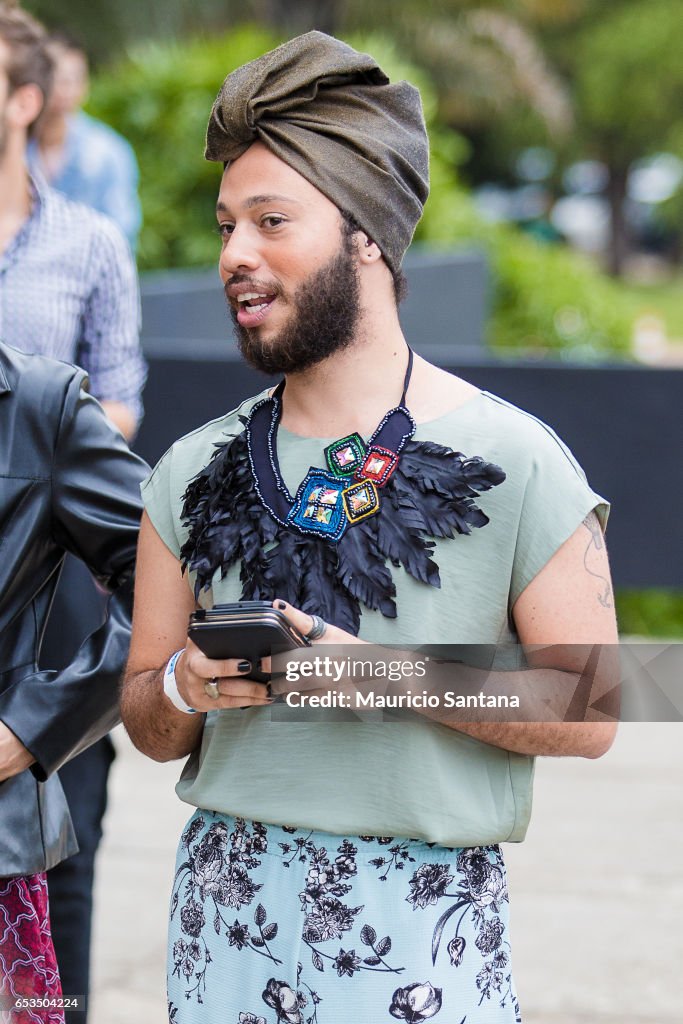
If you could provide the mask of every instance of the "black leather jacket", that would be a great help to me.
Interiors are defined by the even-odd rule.
[[[0,876],[28,875],[51,867],[77,850],[67,806],[56,771],[67,760],[105,734],[119,721],[117,686],[128,648],[132,597],[132,579],[141,506],[138,486],[149,470],[110,425],[97,402],[86,394],[87,378],[83,371],[63,363],[21,353],[0,343],[0,718],[32,753],[36,762],[29,770],[0,783]],[[72,663],[60,673],[36,669],[41,639],[65,551],[76,553],[108,589],[117,591],[110,600],[108,621],[84,641]]]

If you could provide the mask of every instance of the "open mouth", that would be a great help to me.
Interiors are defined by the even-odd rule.
[[[244,327],[252,327],[262,322],[268,312],[277,295],[257,292],[245,292],[236,296],[237,316],[238,322]]]
[[[238,308],[245,308],[254,313],[264,310],[275,299],[275,295],[270,295],[262,293],[257,293],[249,292],[239,296],[237,300],[238,304]]]

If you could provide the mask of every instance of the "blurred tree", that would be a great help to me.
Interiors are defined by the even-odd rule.
[[[140,238],[139,261],[142,269],[178,266],[205,265],[215,259],[217,241],[215,217],[215,204],[221,166],[203,159],[207,118],[212,104],[226,74],[276,45],[279,39],[267,30],[254,26],[242,26],[225,35],[199,35],[188,42],[145,42],[131,48],[127,58],[94,78],[88,110],[122,132],[134,147],[141,168],[140,189],[144,220]]]
[[[84,44],[94,62],[100,65],[134,44],[148,39],[179,38],[189,33],[227,29],[249,21],[258,22],[287,37],[315,28],[333,34],[341,32],[346,22],[347,0],[240,0],[154,0],[119,0],[115,5],[108,0],[24,0],[24,6],[50,28],[64,28],[75,34]]]
[[[94,64],[102,64],[114,58],[132,45],[150,39],[180,38],[190,32],[223,30],[251,18],[258,18],[258,10],[267,0],[184,0],[118,0],[115,4],[107,0],[23,0],[24,6],[51,29],[62,28],[73,33],[83,42]]]
[[[591,156],[604,162],[609,173],[607,194],[611,216],[608,262],[612,274],[621,274],[628,248],[625,202],[629,170],[634,161],[663,149],[681,153],[683,114],[683,62],[680,55],[681,0],[537,0],[401,0],[376,0],[368,10],[363,0],[349,0],[349,19],[385,20],[415,62],[429,68],[440,97],[439,111],[446,123],[465,133],[472,140],[482,141],[486,164],[496,163],[500,173],[518,150],[533,143],[551,145],[565,160]]]
[[[439,94],[441,116],[457,130],[476,131],[483,125],[489,126],[514,109],[522,107],[535,111],[551,135],[562,138],[571,129],[571,107],[565,85],[546,59],[534,35],[534,21],[555,24],[576,16],[589,0],[438,0],[376,0],[369,6],[365,0],[346,0],[345,30],[375,30],[390,34],[409,59],[428,69]]]
[[[75,35],[95,62],[101,61],[122,48],[125,40],[121,18],[121,7],[103,0],[24,0],[23,6],[40,20],[50,29],[64,29]]]
[[[214,32],[252,13],[283,37],[314,27],[344,35],[353,26],[366,30],[380,25],[414,64],[428,68],[437,90],[440,120],[475,139],[490,140],[480,148],[503,167],[515,150],[538,140],[578,155],[595,154],[609,168],[609,198],[612,220],[609,266],[615,274],[621,270],[627,245],[623,207],[628,173],[632,161],[667,145],[668,123],[680,97],[683,62],[679,60],[676,31],[680,15],[680,0],[614,0],[607,6],[595,0],[376,0],[370,6],[363,0],[244,0],[238,5],[231,0],[124,0],[113,6],[108,0],[26,0],[28,6],[50,25],[62,24],[78,31],[97,57],[157,36],[181,39],[190,29]],[[578,113],[578,131],[572,101]]]
[[[624,212],[629,170],[634,161],[668,148],[676,149],[683,127],[683,62],[680,42],[681,0],[619,0],[613,4],[600,6],[600,18],[591,16],[585,25],[580,25],[573,40],[562,39],[558,52],[573,81],[577,128],[574,143],[577,151],[594,155],[607,166],[609,174],[607,193],[611,212],[611,239],[609,253],[609,268],[613,274],[621,274],[628,248],[627,229]]]
[[[331,34],[339,34],[345,25],[347,0],[255,0],[253,13],[266,24],[287,37],[294,36],[312,29],[316,29]]]

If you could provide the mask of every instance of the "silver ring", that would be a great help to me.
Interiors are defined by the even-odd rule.
[[[213,700],[217,700],[220,696],[220,694],[217,682],[217,677],[213,677],[212,679],[208,680],[204,683],[204,690],[208,697],[209,697]]]
[[[325,633],[327,629],[327,624],[319,615],[312,614],[311,616],[313,624],[309,632],[305,635],[305,639],[309,641],[320,639]]]

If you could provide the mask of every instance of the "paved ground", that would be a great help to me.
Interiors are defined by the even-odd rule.
[[[683,835],[683,735],[680,724],[623,725],[612,751],[598,762],[544,759],[538,764],[534,816],[525,844],[505,847],[512,895],[512,928],[516,980],[526,1024],[679,1024],[683,1018],[683,937],[683,881],[679,868]],[[176,799],[173,789],[180,765],[154,765],[134,751],[123,734],[116,733],[119,757],[115,765],[105,839],[99,862],[91,1024],[167,1024],[164,995],[165,921],[177,836],[190,811]]]

